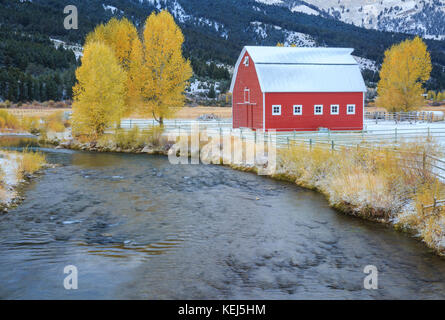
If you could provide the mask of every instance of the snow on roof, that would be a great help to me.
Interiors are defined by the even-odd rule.
[[[366,91],[366,87],[360,71],[359,65],[352,55],[353,49],[347,48],[324,48],[274,47],[246,46],[243,50],[236,65],[230,91],[233,92],[234,85],[236,80],[237,72],[246,50],[255,64],[262,92],[362,92]]]
[[[363,80],[359,67],[355,65],[305,65],[259,64],[256,67],[262,92],[362,92],[367,90]]]
[[[292,64],[352,64],[356,65],[357,63],[351,54],[355,50],[348,48],[337,48],[303,47],[305,48],[297,47],[278,47],[256,46],[247,46],[245,47],[252,59],[256,64],[261,63]]]

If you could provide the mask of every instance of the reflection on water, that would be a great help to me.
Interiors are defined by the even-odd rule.
[[[263,298],[267,299],[336,298],[445,298],[445,261],[429,252],[421,243],[388,227],[335,213],[320,194],[288,184],[218,166],[188,166],[170,165],[165,157],[123,154],[98,154],[60,150],[44,149],[49,162],[63,164],[47,171],[27,188],[26,199],[19,207],[0,217],[0,298],[60,298],[67,299],[134,298],[138,299],[191,298]],[[379,290],[363,290],[363,267],[374,264],[379,270]],[[79,273],[79,290],[65,290],[63,286],[65,265],[76,265]]]

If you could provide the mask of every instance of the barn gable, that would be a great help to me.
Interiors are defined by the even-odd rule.
[[[363,130],[364,100],[366,87],[357,62],[352,55],[353,49],[343,48],[309,48],[245,46],[239,57],[231,83],[233,124],[233,128],[245,128],[286,131],[311,131],[321,128],[327,128],[331,130]]]
[[[263,93],[274,92],[366,92],[366,87],[357,62],[352,56],[353,49],[343,48],[309,48],[287,47],[272,47],[246,46],[243,50],[236,64],[230,90],[232,93],[237,77],[237,72],[242,58],[247,51],[255,64],[261,89]]]

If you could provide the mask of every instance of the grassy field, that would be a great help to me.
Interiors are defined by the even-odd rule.
[[[3,109],[6,110],[10,113],[19,118],[26,116],[46,117],[47,116],[55,112],[67,111],[71,111],[71,109],[69,108],[50,108],[32,109],[12,108],[8,108],[10,109]]]
[[[175,118],[178,119],[196,119],[203,115],[208,115],[212,114],[222,119],[230,119],[232,116],[232,107],[209,107],[199,106],[197,107],[185,107],[181,109],[176,113]],[[35,116],[42,117],[47,116],[52,113],[60,111],[70,111],[70,108],[51,108],[31,109],[12,108],[8,109],[4,109],[18,117],[29,116]],[[445,112],[445,104],[437,107],[431,106],[426,106],[421,109],[421,111],[441,111]],[[387,111],[383,108],[379,108],[371,106],[364,109],[368,112],[373,112],[378,111],[382,112]],[[128,118],[141,119],[151,119],[151,117],[143,116],[137,114],[133,114]]]
[[[445,112],[445,104],[438,106],[425,106],[420,109],[420,111],[441,111]],[[365,108],[365,111],[370,112],[385,112],[386,110],[387,109],[381,108],[379,108],[372,106]]]
[[[232,118],[232,107],[209,107],[199,106],[197,107],[186,107],[182,108],[176,113],[175,118],[178,119],[197,119],[199,116],[212,114],[222,119]],[[151,117],[143,116],[137,114],[133,114],[128,118],[139,119],[151,119]]]

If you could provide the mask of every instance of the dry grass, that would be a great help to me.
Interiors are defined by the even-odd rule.
[[[279,173],[293,180],[299,185],[318,190],[325,194],[333,207],[352,214],[385,221],[393,221],[397,228],[412,230],[421,237],[427,245],[441,253],[445,253],[445,207],[425,208],[432,205],[435,199],[440,200],[445,198],[445,185],[438,180],[431,172],[431,163],[424,161],[426,155],[441,156],[441,147],[432,140],[420,140],[416,142],[402,143],[398,150],[386,148],[373,148],[345,149],[333,152],[324,148],[316,148],[310,149],[305,145],[295,145],[286,150],[280,150],[278,155]]]
[[[437,146],[429,141],[421,141],[402,145],[398,151],[386,148],[371,149],[367,148],[351,149],[345,149],[333,152],[328,149],[318,147],[310,149],[305,145],[294,145],[288,150],[279,150],[279,171],[295,179],[296,183],[303,186],[319,190],[328,196],[331,205],[337,207],[354,214],[363,215],[374,218],[389,218],[400,212],[421,186],[435,181],[427,166],[423,166],[423,153],[437,155]]]
[[[17,172],[19,179],[21,179],[27,174],[32,174],[41,169],[46,162],[44,154],[40,152],[36,152],[25,149],[24,151],[20,153],[20,157],[17,157],[18,161]]]
[[[430,106],[426,105],[419,109],[421,110],[418,111],[441,111],[445,112],[445,104],[438,106]],[[388,111],[384,108],[378,108],[373,105],[374,104],[368,104],[370,105],[365,108],[365,112],[386,112]]]
[[[186,107],[182,108],[176,113],[175,118],[178,119],[195,119],[199,117],[199,116],[213,114],[218,117],[222,119],[232,118],[232,107],[208,107],[200,106],[198,107]],[[135,113],[128,117],[130,118],[139,119],[152,119],[151,117],[143,116]]]
[[[51,109],[49,108],[31,109],[15,108],[11,108],[9,109],[5,109],[5,111],[9,112],[9,113],[14,115],[19,118],[26,117],[36,117],[43,118],[49,116],[54,113],[64,112],[67,111],[71,111],[71,109],[69,108],[63,108]]]
[[[20,126],[20,122],[17,117],[8,112],[4,110],[0,110],[0,129],[18,129]]]

